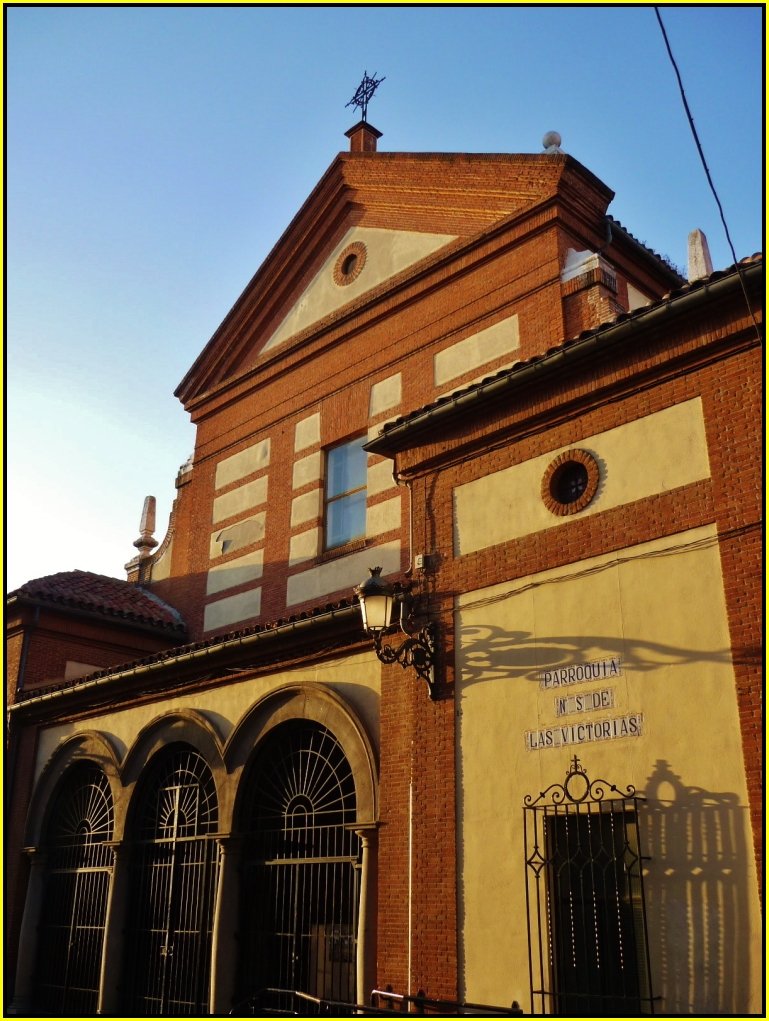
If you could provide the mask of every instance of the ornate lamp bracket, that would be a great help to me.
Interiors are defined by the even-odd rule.
[[[374,645],[377,656],[382,663],[391,664],[397,662],[405,669],[410,666],[414,668],[418,676],[427,682],[431,701],[436,699],[435,658],[437,635],[437,624],[433,621],[428,621],[416,635],[409,635],[399,648],[395,648],[385,641],[385,635],[381,632],[374,635]]]

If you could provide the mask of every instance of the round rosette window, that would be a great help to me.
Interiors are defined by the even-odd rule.
[[[361,273],[365,265],[367,254],[366,246],[361,242],[353,242],[342,251],[335,262],[333,274],[334,282],[339,286],[345,286],[351,284]]]
[[[597,492],[600,476],[598,464],[595,459],[589,452],[579,449],[573,449],[564,452],[554,459],[548,467],[543,477],[541,491],[542,499],[550,512],[559,516],[575,514],[586,508]]]

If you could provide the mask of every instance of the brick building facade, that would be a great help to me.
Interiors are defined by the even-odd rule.
[[[114,599],[150,599],[167,628],[138,621],[121,645],[98,600],[57,631],[58,657],[46,659],[21,613],[10,631],[8,657],[26,661],[11,689],[10,937],[17,1013],[225,1013],[261,986],[296,988],[333,999],[363,1002],[374,988],[501,1004],[518,1000],[527,1012],[597,1016],[624,1013],[760,1013],[760,408],[763,262],[759,256],[689,284],[606,213],[612,192],[556,146],[540,155],[380,153],[368,124],[351,130],[351,151],[339,154],[176,391],[197,426],[196,453],[180,471],[168,534],[155,551],[145,542]],[[409,631],[429,622],[437,629],[433,686],[374,653],[351,590],[376,565],[411,612]],[[193,922],[151,876],[197,889]],[[77,920],[80,902],[92,906],[88,943]],[[566,920],[577,918],[590,937],[575,942]],[[103,668],[80,677],[66,661]],[[150,913],[165,905],[167,923],[153,926]],[[65,885],[76,874],[88,897]],[[290,922],[276,905],[295,904]]]

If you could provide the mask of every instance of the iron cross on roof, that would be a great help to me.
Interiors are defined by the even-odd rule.
[[[364,70],[364,76],[362,80],[350,102],[346,103],[346,107],[352,106],[360,108],[361,112],[361,119],[366,122],[367,116],[367,106],[376,89],[386,77],[376,80],[376,72],[370,78]]]

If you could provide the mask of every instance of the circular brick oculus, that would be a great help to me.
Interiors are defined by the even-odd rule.
[[[334,265],[333,276],[334,282],[339,286],[345,286],[353,282],[361,273],[366,263],[367,249],[363,242],[358,241],[350,244],[340,253]]]
[[[560,516],[575,514],[586,508],[597,492],[600,476],[598,464],[592,454],[582,449],[571,449],[560,454],[551,462],[544,474],[541,487],[541,496],[550,513]]]

